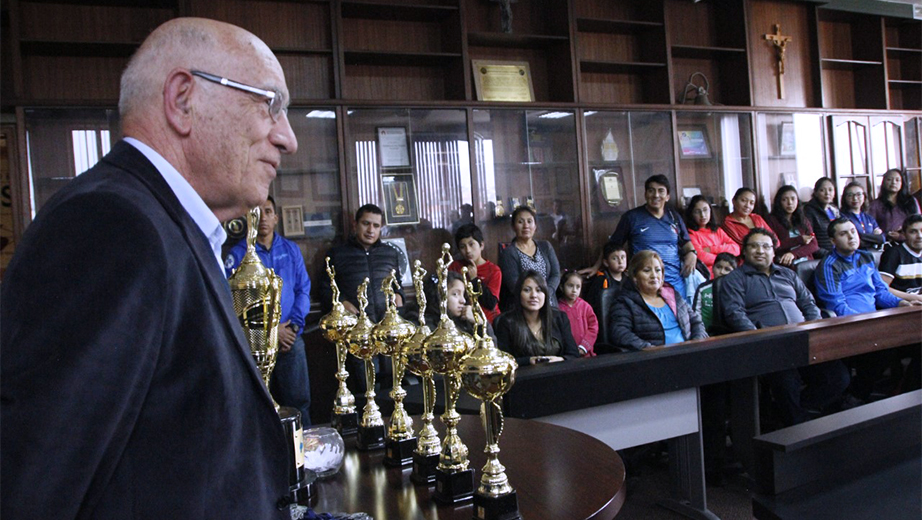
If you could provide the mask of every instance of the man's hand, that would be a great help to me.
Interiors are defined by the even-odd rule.
[[[467,269],[467,279],[471,281],[475,280],[477,277],[477,273],[478,273],[476,265],[472,266],[465,266]]]
[[[682,277],[686,277],[690,276],[696,267],[697,259],[697,254],[693,252],[691,253],[686,253],[683,260],[683,265],[681,271]]]
[[[792,264],[794,259],[794,255],[792,253],[788,252],[786,253],[780,257],[779,262],[782,265],[790,267]]]
[[[803,242],[804,245],[808,244],[814,240],[815,239],[815,235],[811,234],[809,235],[802,235],[801,238]]]
[[[918,306],[922,305],[922,301],[901,300],[898,306],[902,307],[909,306]]]
[[[347,301],[342,302],[347,312],[349,312],[355,315],[359,315],[359,311],[351,302]]]
[[[281,352],[289,352],[292,346],[297,338],[297,334],[293,330],[288,327],[290,320],[279,325],[278,332],[278,347]]]

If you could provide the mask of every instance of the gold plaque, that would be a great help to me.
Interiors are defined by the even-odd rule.
[[[530,102],[534,101],[534,94],[529,66],[528,62],[484,60],[472,60],[477,100],[485,101]]]

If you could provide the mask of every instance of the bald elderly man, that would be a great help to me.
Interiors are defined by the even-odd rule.
[[[265,201],[282,155],[296,152],[297,142],[285,113],[289,97],[283,72],[271,50],[255,36],[234,26],[207,19],[173,19],[153,31],[134,56],[122,76],[119,106],[124,138],[95,166],[71,182],[44,206],[24,235],[4,279],[0,299],[0,400],[2,447],[0,514],[3,518],[244,518],[248,519],[291,518],[284,498],[288,493],[286,436],[253,361],[235,313],[219,254],[225,236],[221,223]]]

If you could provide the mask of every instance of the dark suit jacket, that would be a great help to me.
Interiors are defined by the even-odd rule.
[[[141,153],[122,141],[99,164],[73,181],[48,202],[23,236],[3,281],[0,302],[0,399],[3,461],[0,470],[0,515],[4,518],[287,518],[289,513],[276,507],[279,499],[288,493],[286,436],[253,361],[232,306],[228,285],[204,236],[157,171]]]

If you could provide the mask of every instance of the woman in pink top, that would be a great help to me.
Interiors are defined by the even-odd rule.
[[[713,220],[710,204],[703,195],[695,195],[689,203],[686,209],[686,223],[691,241],[694,246],[700,261],[711,271],[718,254],[726,252],[738,258],[740,252],[739,245],[730,238]]]
[[[751,229],[757,227],[768,230],[771,233],[776,246],[778,242],[778,239],[765,220],[757,214],[752,212],[754,208],[756,200],[756,194],[752,189],[744,187],[737,190],[732,200],[733,206],[733,212],[725,218],[722,228],[731,239],[739,245]]]
[[[562,279],[561,292],[559,300],[559,309],[566,314],[570,322],[572,335],[579,348],[581,357],[589,357],[596,356],[594,345],[599,333],[599,327],[598,320],[591,306],[584,300],[580,296],[582,284],[582,279],[578,272],[571,271],[564,274]]]

